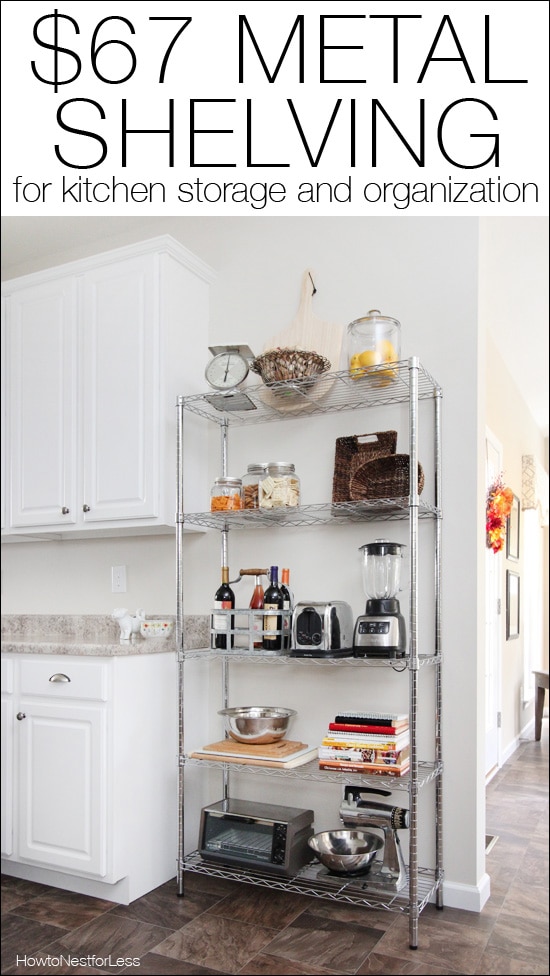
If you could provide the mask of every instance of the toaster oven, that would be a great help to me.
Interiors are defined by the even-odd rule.
[[[312,859],[312,853],[307,842],[309,837],[313,835],[313,811],[309,810],[228,798],[205,807],[201,810],[199,853],[203,859],[231,866],[259,870],[280,876],[291,876]]]

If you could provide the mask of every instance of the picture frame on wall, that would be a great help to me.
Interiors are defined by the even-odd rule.
[[[517,573],[507,570],[506,575],[506,641],[519,638],[520,630],[520,577]]]
[[[513,561],[518,561],[520,550],[520,499],[514,494],[510,514],[507,519],[506,530],[506,559]]]

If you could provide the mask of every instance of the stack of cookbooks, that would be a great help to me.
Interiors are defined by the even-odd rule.
[[[353,772],[370,775],[401,776],[408,772],[410,763],[410,742],[408,714],[367,712],[340,712],[329,725],[328,730],[318,750],[320,769]]]

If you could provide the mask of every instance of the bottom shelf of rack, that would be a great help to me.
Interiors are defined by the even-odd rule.
[[[181,865],[184,872],[196,873],[252,885],[371,908],[384,909],[395,913],[410,914],[409,881],[399,892],[375,882],[369,882],[368,875],[346,879],[340,876],[332,875],[321,865],[316,862],[307,865],[291,878],[276,876],[254,869],[228,867],[203,860],[199,852],[195,851],[183,857]],[[417,906],[419,914],[443,883],[443,874],[438,878],[433,870],[419,867],[417,875]]]

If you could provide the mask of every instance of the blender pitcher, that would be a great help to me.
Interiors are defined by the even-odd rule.
[[[363,585],[367,599],[365,613],[357,619],[354,635],[354,656],[377,657],[403,657],[406,653],[406,628],[397,597],[400,587],[401,568],[404,545],[384,539],[379,539],[360,547],[363,557],[362,571]]]

